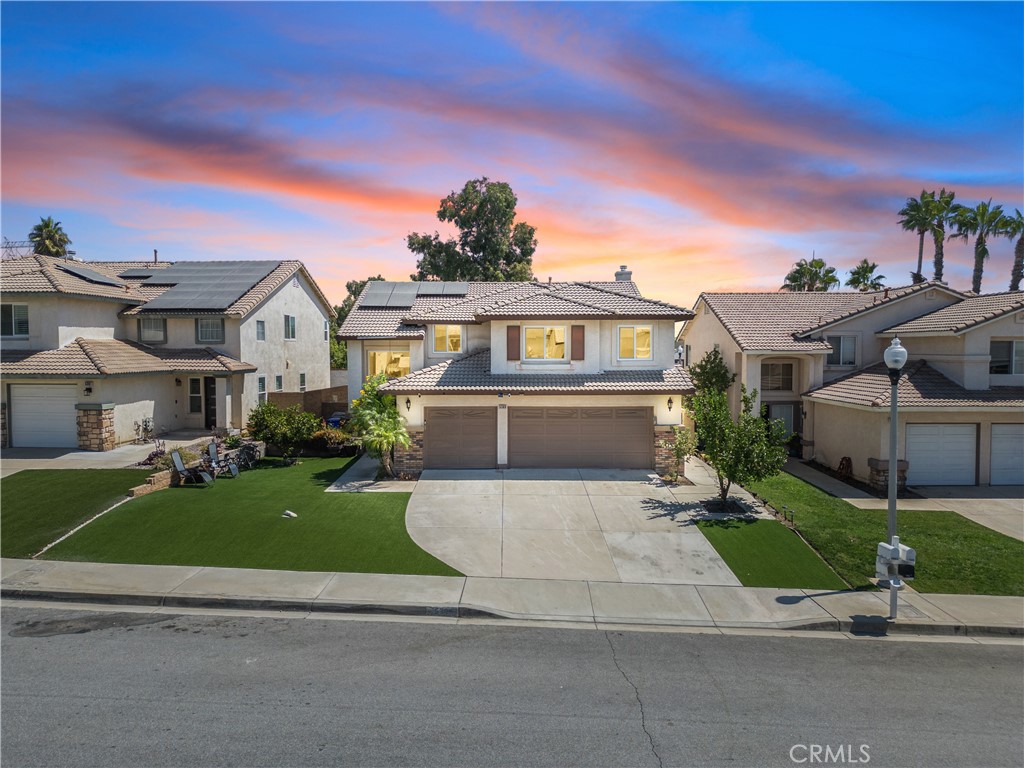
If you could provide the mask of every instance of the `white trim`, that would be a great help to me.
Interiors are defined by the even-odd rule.
[[[465,345],[466,334],[462,325],[453,323],[440,323],[430,326],[431,344],[432,355],[458,355],[463,353]],[[452,328],[458,328],[459,350],[453,350],[448,349]],[[445,348],[440,350],[436,348],[437,340],[437,328],[445,328]]]
[[[616,361],[622,363],[630,363],[634,362],[643,363],[648,363],[654,360],[654,324],[645,324],[629,323],[616,326],[616,332],[613,342],[616,347]],[[638,328],[645,328],[649,330],[650,336],[650,353],[648,357],[638,357],[635,355],[636,349],[636,332]],[[633,339],[634,357],[621,357],[621,331],[624,327],[633,329]]]
[[[521,335],[521,365],[532,365],[571,364],[568,348],[571,342],[569,331],[570,326],[553,324],[536,325],[529,325],[523,324]],[[545,342],[543,347],[545,356],[541,358],[533,357],[527,357],[526,350],[526,344],[527,330],[540,328],[544,331]],[[547,349],[546,338],[548,329],[561,329],[563,333],[563,357],[555,358],[546,356]]]

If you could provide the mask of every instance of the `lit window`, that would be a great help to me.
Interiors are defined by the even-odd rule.
[[[650,326],[621,326],[619,330],[619,359],[628,360],[650,360],[652,356],[652,347],[651,342],[652,330]]]
[[[258,403],[263,403],[267,401],[267,384],[265,376],[259,376],[257,379],[257,385]]]
[[[433,351],[436,353],[457,353],[461,352],[461,327],[456,325],[434,325],[434,346]]]
[[[223,318],[197,318],[195,322],[196,324],[196,343],[224,343],[224,322]]]
[[[157,318],[143,317],[138,319],[138,338],[141,343],[165,343],[167,339],[166,332],[166,320],[162,318]]]
[[[299,392],[306,392],[306,373],[299,373]]]
[[[283,390],[283,375],[275,375],[275,390],[279,392]]]
[[[202,413],[202,400],[201,379],[197,378],[189,378],[189,413]]]
[[[1016,340],[991,340],[990,345],[990,374],[1024,374],[1024,341]]]
[[[761,391],[793,391],[793,363],[762,363],[761,368]]]
[[[27,337],[29,333],[28,304],[1,304],[0,310],[0,336],[7,337]]]
[[[256,337],[257,341],[266,341],[266,326],[265,321],[261,320],[256,320]]]
[[[856,363],[856,336],[848,336],[830,335],[826,338],[832,349],[827,358],[826,365],[831,366],[854,366]]]
[[[566,330],[564,326],[546,327],[527,327],[525,329],[525,358],[529,360],[565,360],[565,342]]]
[[[294,316],[284,315],[284,338],[287,340],[294,340],[296,337],[296,319]]]
[[[371,378],[383,372],[389,379],[406,375],[411,372],[410,361],[410,354],[408,350],[383,351],[371,350],[367,354],[366,377]]]

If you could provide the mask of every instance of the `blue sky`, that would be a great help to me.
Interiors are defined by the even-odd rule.
[[[536,274],[561,279],[607,279],[621,262],[629,265],[646,294],[689,304],[700,290],[776,289],[792,261],[817,253],[842,272],[868,257],[893,284],[905,283],[916,264],[917,238],[898,229],[896,213],[907,196],[945,186],[968,204],[992,198],[1010,211],[1024,207],[1024,9],[1021,3],[374,4],[370,3],[2,3],[2,233],[20,240],[41,215],[59,218],[85,259],[168,258],[302,258],[335,301],[342,300],[345,281],[378,272],[401,280],[415,269],[404,236],[441,228],[434,215],[439,198],[480,175],[509,182],[518,195],[520,217],[537,227]],[[984,290],[1006,289],[1013,244],[993,240]],[[950,243],[945,278],[955,287],[969,287],[971,245]]]

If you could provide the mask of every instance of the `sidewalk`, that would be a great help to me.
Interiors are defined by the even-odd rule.
[[[1024,636],[1024,598],[988,596],[924,595],[909,591],[901,593],[899,620],[889,623],[887,593],[835,592],[735,587],[520,579],[278,571],[180,566],[159,566],[3,559],[1,597],[144,606],[382,614],[460,618],[486,616],[510,619],[545,620],[577,624],[804,630],[878,634],[897,632],[921,635]]]

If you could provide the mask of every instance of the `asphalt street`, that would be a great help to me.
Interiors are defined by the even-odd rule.
[[[7,605],[2,613],[2,724],[0,756],[3,766],[604,766],[780,766],[833,764],[885,766],[1019,766],[1024,764],[1024,652],[1021,645],[834,639],[815,636],[744,636],[436,623],[100,612]]]

